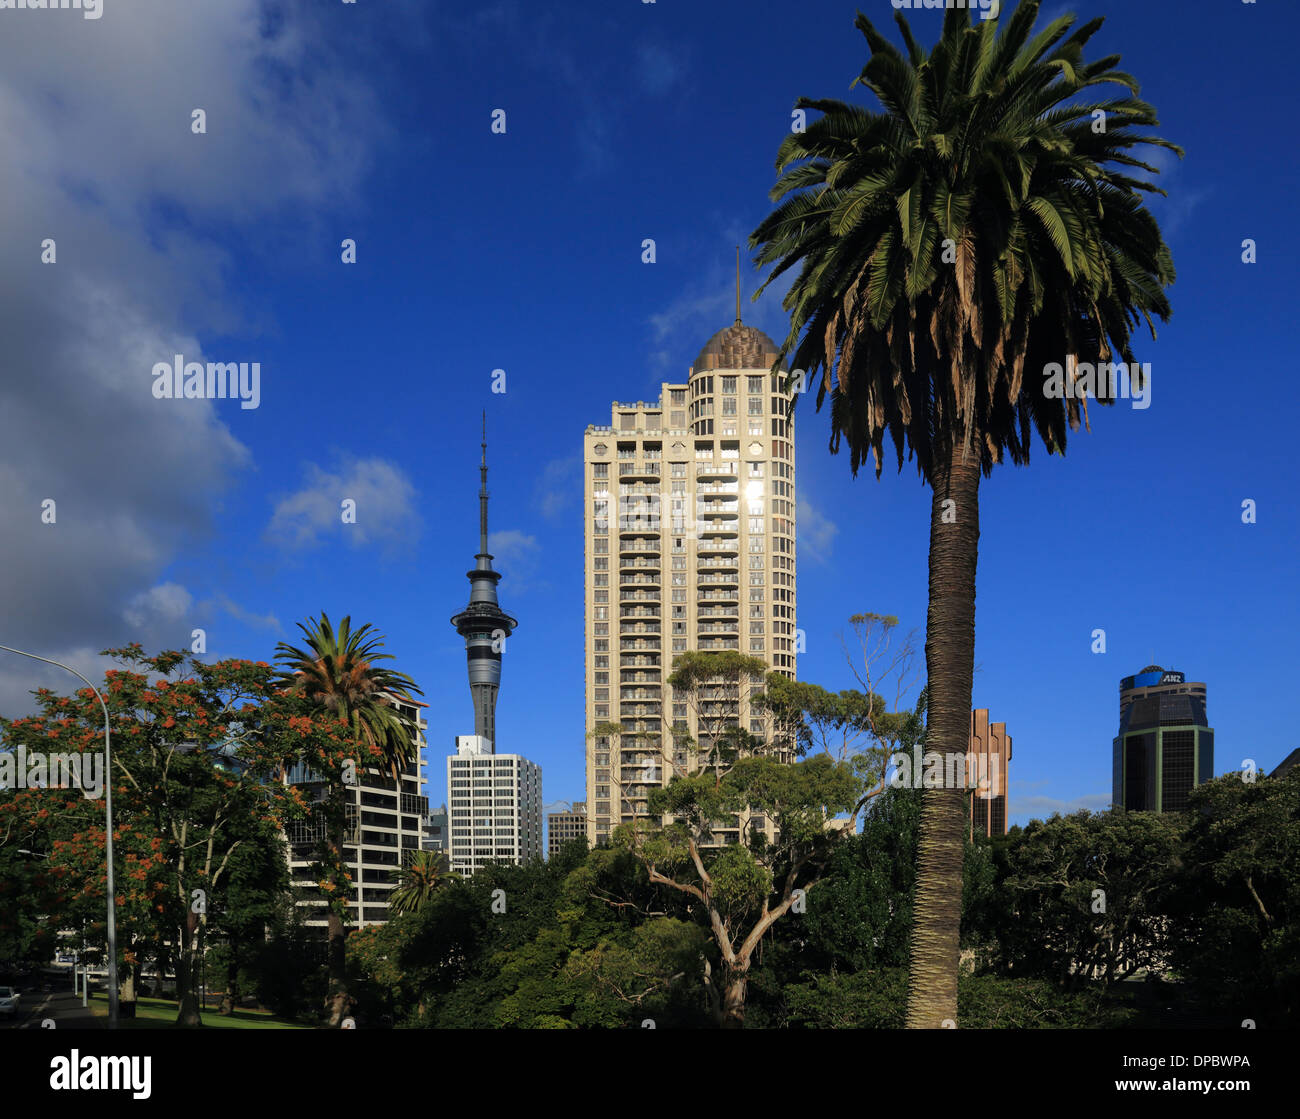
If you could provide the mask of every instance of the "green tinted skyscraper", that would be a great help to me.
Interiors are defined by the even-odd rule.
[[[1120,724],[1118,736],[1113,740],[1113,805],[1118,809],[1133,811],[1178,811],[1186,808],[1191,789],[1214,775],[1214,731],[1209,727],[1206,711],[1206,684],[1186,681],[1183,673],[1150,665],[1135,675],[1123,678],[1120,685]]]

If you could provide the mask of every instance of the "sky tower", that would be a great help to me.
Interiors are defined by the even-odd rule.
[[[498,602],[496,586],[502,575],[492,568],[492,556],[488,550],[488,501],[486,447],[486,420],[484,412],[480,493],[480,544],[475,567],[466,574],[472,584],[468,606],[450,620],[465,640],[469,682],[474,706],[475,734],[490,741],[495,752],[495,709],[500,683],[502,655],[505,641],[518,625],[517,621],[502,610]]]

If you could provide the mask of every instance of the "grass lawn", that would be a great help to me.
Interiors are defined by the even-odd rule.
[[[311,1027],[276,1017],[268,1012],[245,1009],[239,1009],[229,1016],[221,1016],[212,1009],[203,1013],[204,1028],[233,1029],[307,1029]],[[134,1019],[122,1018],[119,1023],[121,1029],[161,1029],[176,1028],[177,1003],[173,1000],[154,998],[139,998],[136,1004],[136,1015]],[[90,999],[90,1007],[96,1017],[106,1018],[108,1013],[107,993],[93,992]]]

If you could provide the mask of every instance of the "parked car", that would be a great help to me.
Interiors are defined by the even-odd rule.
[[[16,1015],[19,1007],[20,997],[18,993],[12,986],[0,986],[0,1016],[12,1017]]]

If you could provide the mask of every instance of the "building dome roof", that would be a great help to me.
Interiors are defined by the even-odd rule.
[[[738,322],[715,333],[703,347],[693,367],[695,373],[718,369],[769,369],[776,359],[779,348],[764,332],[754,327],[743,324]]]
[[[1141,670],[1141,674],[1153,672],[1162,672],[1164,671],[1162,667],[1158,665],[1149,665]]]

